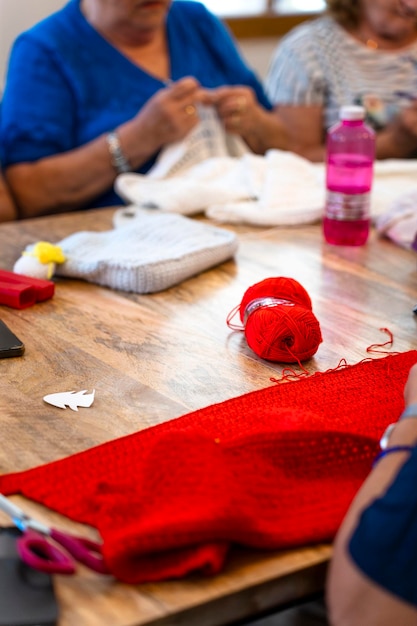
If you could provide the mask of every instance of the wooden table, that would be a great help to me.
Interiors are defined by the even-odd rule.
[[[21,311],[0,307],[0,316],[26,344],[25,357],[0,360],[0,424],[3,444],[0,449],[0,473],[33,467],[221,401],[271,385],[270,378],[280,374],[284,365],[262,361],[249,348],[242,334],[230,332],[225,319],[248,287],[269,276],[292,276],[309,291],[324,339],[315,357],[304,365],[311,372],[335,368],[342,357],[352,364],[366,357],[366,347],[388,339],[379,329],[386,326],[395,336],[392,350],[403,351],[417,347],[417,321],[411,310],[417,302],[417,256],[373,235],[366,246],[359,248],[332,247],[323,243],[319,226],[261,229],[236,226],[241,244],[235,259],[164,292],[151,295],[125,294],[72,279],[57,279],[54,299]],[[59,626],[176,626],[216,626],[231,624],[322,588],[331,546],[321,545],[293,551],[266,553],[243,549],[234,551],[223,573],[213,578],[192,577],[185,580],[135,586],[123,585],[80,568],[77,577],[55,577],[61,612]],[[0,267],[10,269],[26,245],[41,240],[56,241],[77,230],[105,230],[111,227],[112,209],[29,220],[0,226]],[[45,394],[66,390],[96,389],[94,406],[76,412],[51,408],[41,400]],[[12,498],[45,521],[95,536],[95,531],[72,522],[32,502],[18,497]]]

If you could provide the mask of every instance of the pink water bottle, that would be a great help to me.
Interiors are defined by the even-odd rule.
[[[375,156],[375,132],[364,123],[365,110],[362,106],[342,106],[340,110],[340,121],[329,129],[327,137],[326,180],[327,195],[323,221],[323,231],[325,239],[329,244],[356,246],[365,244],[369,236],[370,220],[370,196],[373,178],[373,167]]]

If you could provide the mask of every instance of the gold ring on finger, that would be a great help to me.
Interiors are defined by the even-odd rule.
[[[196,114],[196,108],[194,105],[190,104],[185,106],[184,111],[187,114],[185,115],[191,116]]]

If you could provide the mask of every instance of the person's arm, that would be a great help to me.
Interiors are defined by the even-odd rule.
[[[327,602],[331,626],[391,626],[396,623],[405,626],[414,626],[417,622],[417,608],[375,582],[362,571],[351,556],[349,545],[360,521],[361,514],[371,506],[377,498],[386,497],[386,492],[394,481],[394,490],[398,487],[395,481],[398,473],[409,457],[410,451],[389,453],[378,461],[355,498],[343,522],[335,540],[333,557],[330,566],[327,584]],[[416,417],[404,418],[397,423],[389,438],[389,447],[400,446],[415,446],[417,442],[417,414]],[[417,365],[411,369],[405,392],[406,406],[417,403]],[[401,532],[394,527],[393,532],[397,532],[397,543],[399,551],[403,537]],[[381,537],[381,553],[383,562],[384,537]],[[379,526],[374,528],[376,534],[384,532]],[[415,525],[417,520],[410,520]],[[413,495],[417,493],[413,487]]]
[[[11,221],[17,219],[17,211],[15,205],[8,188],[2,175],[0,171],[0,222]]]
[[[6,177],[16,199],[21,217],[32,217],[44,214],[68,211],[84,206],[111,187],[117,174],[111,162],[108,143],[105,134],[85,145],[65,152],[33,161],[11,165],[5,170]],[[187,77],[161,90],[151,98],[136,117],[116,128],[123,154],[134,172],[166,143],[177,141],[185,136],[198,121],[195,105],[203,98],[203,92],[195,79]]]
[[[288,149],[312,161],[319,162],[325,160],[325,145],[326,133],[323,127],[323,110],[321,106],[277,105],[274,109],[287,130],[288,136]],[[386,128],[376,133],[376,158],[381,159],[396,158],[400,159],[407,158],[417,150],[417,102],[414,102],[411,106],[403,110]]]
[[[417,99],[407,107],[402,110],[396,118],[382,130],[376,134],[376,155],[378,159],[393,158],[407,158],[417,150]]]
[[[327,80],[317,54],[314,32],[307,24],[302,29],[296,28],[285,37],[277,47],[272,58],[265,83],[266,92],[274,106],[274,113],[284,126],[287,133],[288,149],[297,154],[312,161],[323,161],[325,156],[325,141],[324,110],[326,95],[328,88]]]
[[[322,162],[325,158],[325,132],[323,126],[323,107],[320,105],[277,105],[274,110],[275,115],[282,121],[287,133],[288,149],[297,154],[314,162]]]

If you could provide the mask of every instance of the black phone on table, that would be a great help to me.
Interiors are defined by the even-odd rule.
[[[25,348],[22,342],[9,328],[1,319],[0,321],[0,358],[15,357],[23,355]]]
[[[22,533],[15,527],[0,527],[0,626],[56,626],[58,618],[58,606],[54,591],[52,578],[49,574],[35,570],[23,563],[18,554],[16,546],[16,540]]]

